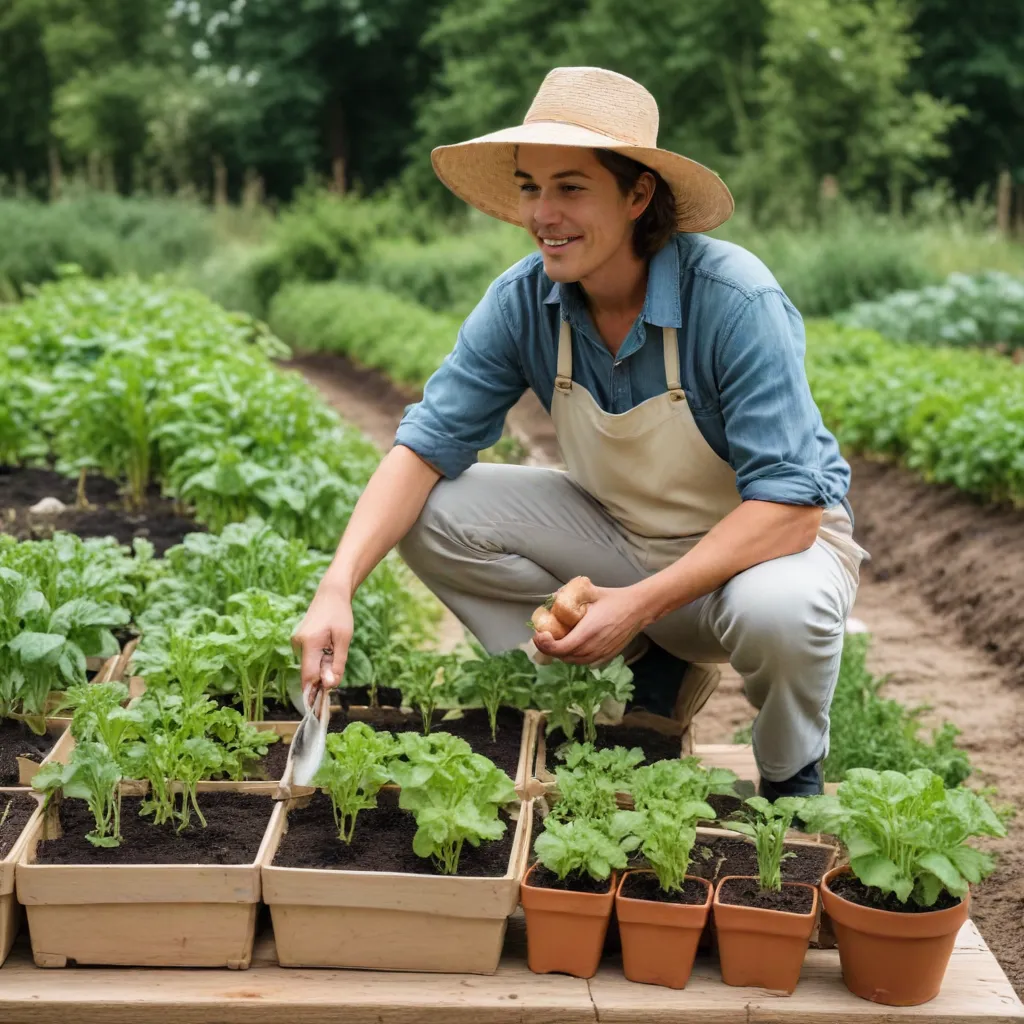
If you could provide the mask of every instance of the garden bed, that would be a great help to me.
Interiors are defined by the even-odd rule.
[[[48,719],[46,732],[41,735],[34,733],[23,723],[10,719],[0,719],[0,786],[28,786],[40,765],[54,759],[65,761],[70,749],[71,736],[67,732],[67,719]]]
[[[524,712],[510,708],[501,708],[498,715],[497,740],[492,741],[486,714],[482,709],[466,709],[460,718],[443,719],[444,712],[435,713],[432,731],[450,733],[467,741],[475,752],[487,757],[512,778],[519,794],[525,796],[531,780],[530,772],[534,762],[534,746],[536,742],[537,716],[535,712]],[[375,728],[395,733],[422,732],[422,719],[418,711],[402,711],[391,708],[351,708],[348,714],[338,708],[331,714],[330,732],[342,732],[351,721],[363,721]],[[266,719],[262,724],[282,737],[282,741],[269,747],[268,754],[259,762],[259,770],[269,780],[281,779],[287,760],[288,745],[298,723]]]
[[[411,851],[416,825],[410,813],[398,810],[396,790],[382,791],[378,811],[363,811],[352,846],[342,850],[329,801],[324,796],[278,804],[273,817],[263,871],[264,901],[270,906],[279,961],[284,966],[327,966],[429,972],[494,973],[501,957],[507,921],[516,908],[531,836],[532,801],[521,803],[517,821],[507,818],[504,838],[461,850],[458,875],[438,875],[429,862]]]
[[[217,966],[241,969],[249,965],[260,897],[260,860],[273,805],[268,795],[212,792],[200,784],[200,802],[209,824],[204,830],[196,820],[186,833],[176,834],[173,825],[155,826],[137,815],[139,797],[125,796],[122,808],[122,846],[114,848],[95,847],[84,838],[92,823],[88,809],[77,801],[54,801],[29,829],[17,870],[17,896],[26,908],[34,959],[39,967],[63,967],[69,963],[144,966]]]
[[[21,539],[45,539],[58,530],[74,533],[82,538],[111,536],[126,545],[139,536],[153,543],[158,555],[180,542],[187,533],[206,530],[189,515],[184,515],[176,502],[161,496],[157,486],[150,487],[145,508],[136,512],[126,509],[115,482],[96,475],[87,476],[86,497],[95,508],[81,509],[76,507],[77,479],[64,477],[52,470],[24,468],[0,467],[0,530]],[[29,509],[45,497],[55,497],[68,507],[55,514],[32,513]]]
[[[23,916],[22,909],[15,896],[16,865],[26,841],[26,827],[33,814],[40,805],[40,799],[31,793],[20,789],[0,789],[0,816],[3,820],[0,826],[0,965],[2,965],[12,946]]]

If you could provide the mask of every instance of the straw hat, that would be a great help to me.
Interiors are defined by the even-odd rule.
[[[449,189],[471,205],[496,218],[519,225],[519,189],[513,176],[515,168],[514,147],[520,143],[608,149],[618,151],[660,173],[676,197],[678,230],[688,232],[708,231],[726,221],[734,211],[733,199],[726,185],[715,173],[695,161],[656,146],[659,117],[656,101],[644,86],[614,71],[589,67],[554,68],[544,80],[522,124],[461,143],[434,148],[431,155],[436,174]]]

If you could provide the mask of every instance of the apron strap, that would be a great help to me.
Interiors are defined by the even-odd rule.
[[[556,392],[569,393],[572,388],[572,352],[571,329],[568,321],[562,320],[560,326],[556,368],[555,386]]]
[[[679,353],[676,327],[665,327],[662,329],[663,335],[664,360],[668,393],[672,401],[685,401],[685,394],[681,388]]]

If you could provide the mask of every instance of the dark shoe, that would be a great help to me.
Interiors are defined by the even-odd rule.
[[[822,770],[822,761],[817,761],[803,768],[790,778],[782,781],[774,782],[761,777],[758,789],[759,795],[772,802],[781,797],[798,796],[810,796],[821,795],[824,790]]]
[[[627,661],[634,675],[634,692],[632,700],[626,705],[626,712],[642,711],[680,721],[685,731],[694,717],[717,687],[720,677],[719,667],[693,664],[674,656],[646,637],[647,649],[632,661]]]

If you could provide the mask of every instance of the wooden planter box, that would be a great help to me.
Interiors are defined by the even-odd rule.
[[[34,777],[43,765],[53,761],[66,764],[74,745],[69,729],[70,719],[54,718],[46,720],[46,732],[55,737],[54,745],[40,763],[25,757],[18,757],[17,761],[19,769],[19,786],[24,787],[30,786]]]
[[[513,779],[516,792],[522,800],[534,796],[536,787],[532,776],[535,752],[540,722],[539,713],[527,710],[524,714],[517,769]],[[249,722],[260,729],[276,733],[283,742],[290,742],[300,722],[296,721],[277,721],[273,722]],[[374,709],[350,708],[350,721],[372,721]],[[407,711],[406,714],[417,719],[420,717],[418,711]],[[440,723],[433,731],[444,731],[444,723]],[[270,785],[276,789],[276,779]],[[267,783],[253,783],[252,785],[267,785]],[[353,716],[352,711],[361,713]]]
[[[260,868],[269,836],[269,830],[253,863],[233,865],[51,865],[34,862],[39,840],[58,837],[59,829],[55,802],[27,828],[16,871],[17,897],[26,908],[34,962],[41,967],[63,967],[70,963],[129,966],[202,966],[246,969],[250,964],[261,892]],[[210,790],[202,783],[199,792]]]
[[[270,905],[279,964],[291,967],[333,967],[422,972],[493,974],[499,965],[508,917],[515,911],[531,845],[532,801],[522,801],[507,871],[502,878],[402,874],[398,873],[274,867],[272,861],[287,826],[287,813],[298,801],[279,803],[272,818],[262,871],[264,902]]]
[[[22,909],[15,896],[16,865],[28,840],[29,834],[41,814],[42,795],[36,797],[41,807],[32,813],[19,837],[5,856],[0,861],[0,965],[2,965],[11,949],[22,919]],[[23,794],[24,790],[17,787],[0,788],[0,794]]]

